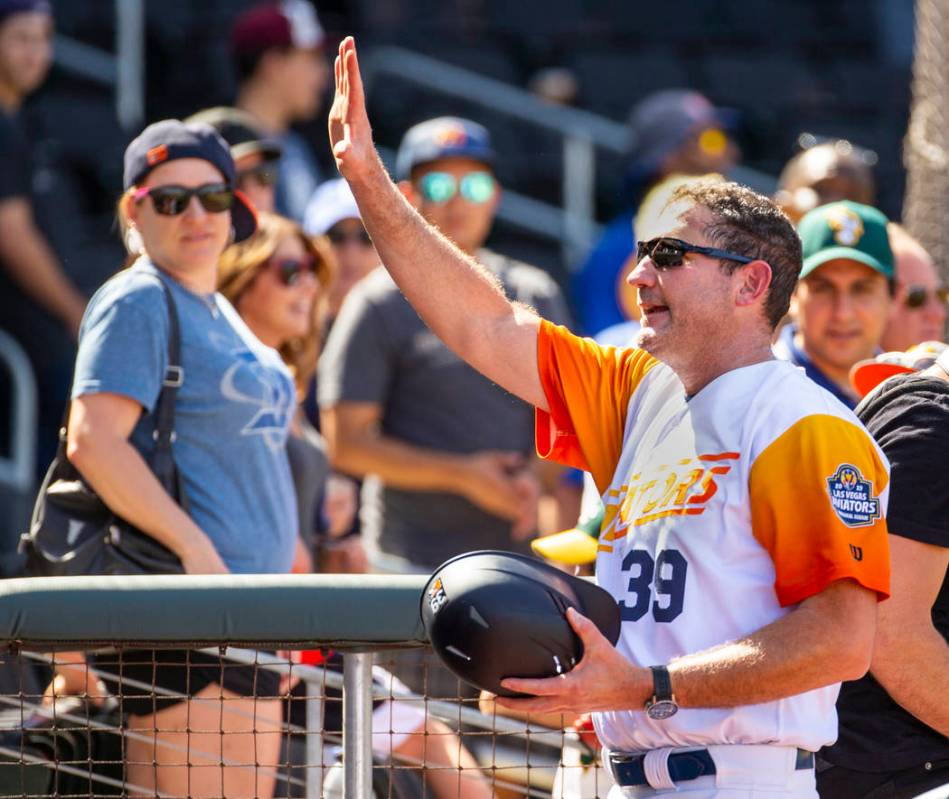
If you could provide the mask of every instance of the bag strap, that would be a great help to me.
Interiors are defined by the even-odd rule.
[[[175,403],[178,389],[184,384],[184,370],[181,364],[180,343],[180,327],[176,304],[169,288],[160,276],[155,277],[161,287],[165,297],[169,320],[168,353],[168,362],[159,395],[153,413],[156,418],[156,430],[154,436],[157,448],[168,449],[175,438],[174,423]],[[70,418],[72,386],[71,382],[67,401],[60,428],[59,442],[61,453],[65,457],[66,437]]]
[[[174,423],[176,398],[178,389],[184,384],[184,370],[181,364],[180,343],[180,329],[177,308],[170,290],[164,281],[159,279],[165,296],[169,320],[168,353],[168,363],[161,390],[154,413],[156,421],[154,436],[157,450],[169,450],[175,438]]]

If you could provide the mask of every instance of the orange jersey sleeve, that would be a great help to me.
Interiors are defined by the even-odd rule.
[[[792,605],[818,593],[835,580],[849,578],[876,592],[882,600],[889,595],[889,555],[886,520],[889,477],[887,466],[866,431],[854,423],[833,415],[805,416],[772,442],[752,464],[749,481],[753,534],[770,553],[775,567],[775,591],[782,606]]]
[[[642,379],[658,361],[642,350],[599,346],[592,339],[578,337],[564,327],[542,320],[538,338],[538,367],[550,412],[536,411],[535,426],[537,452],[540,457],[550,459],[591,472],[601,494],[607,489],[623,446],[623,435],[629,401]]]

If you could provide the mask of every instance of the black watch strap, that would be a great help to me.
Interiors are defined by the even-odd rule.
[[[671,678],[667,667],[663,665],[649,667],[653,675],[654,700],[656,702],[673,700],[673,696]]]

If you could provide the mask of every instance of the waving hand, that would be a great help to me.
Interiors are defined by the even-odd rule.
[[[333,154],[340,173],[347,179],[357,178],[365,171],[367,164],[376,158],[365,101],[365,96],[353,37],[349,36],[342,41],[334,64],[335,78],[335,96],[329,115],[329,136]]]

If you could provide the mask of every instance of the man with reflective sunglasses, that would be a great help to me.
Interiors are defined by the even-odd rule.
[[[770,200],[736,184],[698,181],[676,190],[651,232],[641,231],[647,254],[630,274],[643,314],[639,348],[604,348],[554,325],[506,297],[492,274],[424,221],[397,193],[374,150],[353,39],[341,43],[329,131],[337,166],[353,188],[364,222],[391,276],[432,330],[474,367],[536,408],[536,443],[541,454],[591,471],[606,508],[598,546],[596,581],[615,597],[624,623],[616,649],[573,608],[565,614],[583,644],[583,657],[571,671],[550,679],[506,679],[501,685],[532,698],[498,698],[505,707],[533,713],[594,711],[594,723],[617,784],[609,798],[666,795],[685,788],[693,798],[750,795],[815,798],[814,752],[837,736],[834,702],[841,682],[865,674],[873,647],[877,601],[888,594],[889,570],[886,529],[888,469],[884,456],[850,411],[770,351],[771,336],[786,312],[801,264],[800,241],[788,219]]]
[[[882,349],[886,351],[904,351],[917,344],[927,341],[944,340],[947,304],[949,300],[949,290],[941,285],[938,272],[930,255],[900,224],[890,223],[888,227],[890,245],[894,255],[896,288],[888,319],[881,342]]]
[[[365,492],[364,532],[371,561],[378,568],[419,573],[430,571],[448,558],[472,549],[527,549],[527,539],[535,530],[539,488],[531,468],[531,408],[498,388],[454,355],[420,320],[383,267],[378,268],[354,287],[344,302],[328,340],[319,370],[319,396],[324,428],[339,466],[357,475],[377,475],[382,481]],[[464,250],[480,258],[514,298],[535,306],[562,323],[568,321],[565,305],[555,282],[542,271],[483,248],[501,195],[492,168],[494,153],[487,129],[469,120],[447,117],[421,123],[406,132],[397,157],[401,191],[424,217]],[[335,231],[340,219],[326,229]],[[359,213],[352,199],[352,213]]]

